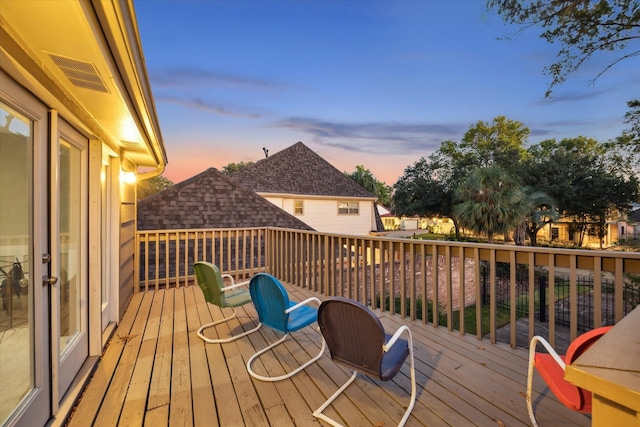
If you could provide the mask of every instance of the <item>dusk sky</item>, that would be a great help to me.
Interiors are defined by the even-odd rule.
[[[640,96],[640,57],[625,60],[591,84],[592,80],[615,56],[600,53],[545,99],[550,77],[543,74],[543,66],[553,64],[560,45],[550,45],[540,38],[540,27],[524,30],[508,25],[493,11],[488,11],[484,0],[278,1],[226,0],[177,1],[135,0],[135,6],[141,39],[169,162],[164,176],[176,183],[212,167],[220,168],[229,163],[264,159],[263,146],[273,154],[301,141],[341,171],[354,172],[356,165],[364,165],[378,179],[392,186],[410,165],[438,149],[442,140],[460,141],[467,129],[480,120],[489,122],[498,115],[523,122],[531,131],[528,145],[550,138],[585,136],[604,142],[622,134],[627,101]]]

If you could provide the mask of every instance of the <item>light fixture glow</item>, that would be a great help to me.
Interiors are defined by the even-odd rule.
[[[134,172],[122,171],[120,173],[120,181],[123,183],[130,184],[134,184],[136,181],[136,175]]]

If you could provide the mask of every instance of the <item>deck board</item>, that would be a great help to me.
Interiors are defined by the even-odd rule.
[[[200,325],[227,317],[232,311],[206,304],[198,287],[154,291],[135,295],[69,421],[68,426],[163,426],[270,426],[323,425],[311,415],[350,375],[351,371],[332,362],[327,351],[321,359],[290,379],[273,383],[254,380],[246,371],[246,362],[255,352],[282,336],[266,327],[246,337],[224,344],[206,344],[195,334]],[[525,400],[527,354],[525,350],[483,340],[386,313],[376,311],[388,333],[407,324],[413,333],[418,392],[416,404],[407,426],[457,426],[468,425],[491,426],[529,426]],[[351,426],[395,425],[401,418],[410,396],[409,366],[407,362],[395,379],[385,383],[361,375],[324,413]],[[254,362],[255,372],[279,375],[294,368],[315,355],[320,349],[322,338],[314,325],[293,333],[286,341]],[[540,380],[534,381],[536,415],[540,425],[588,426],[591,418],[569,411],[558,402]],[[255,309],[250,304],[238,309],[238,318],[207,330],[207,336],[224,337],[253,328],[257,322]],[[308,290],[286,285],[292,300],[300,301],[310,296],[323,297]]]

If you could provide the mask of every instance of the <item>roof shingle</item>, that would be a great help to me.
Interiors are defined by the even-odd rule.
[[[138,230],[172,229],[233,228],[260,227],[268,226],[307,230],[314,230],[292,215],[279,208],[267,200],[234,181],[214,168],[210,168],[205,171],[160,192],[139,201],[137,212]]]
[[[337,169],[301,142],[297,143],[279,152],[237,171],[230,175],[233,179],[258,193],[275,193],[338,197],[367,198],[371,199],[375,197],[351,179]]]

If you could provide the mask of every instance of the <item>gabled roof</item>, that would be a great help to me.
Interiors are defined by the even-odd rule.
[[[203,172],[138,202],[137,220],[139,230],[171,229],[232,228],[261,227],[269,226],[295,229],[314,230],[306,224],[262,197],[231,179],[214,168],[209,168]]]
[[[258,193],[277,194],[288,194],[339,197],[362,198],[374,199],[376,198],[301,142],[297,143],[281,151],[240,170],[230,175],[233,179]]]
[[[640,222],[640,209],[637,209],[628,214],[628,222],[632,223],[636,223]]]

